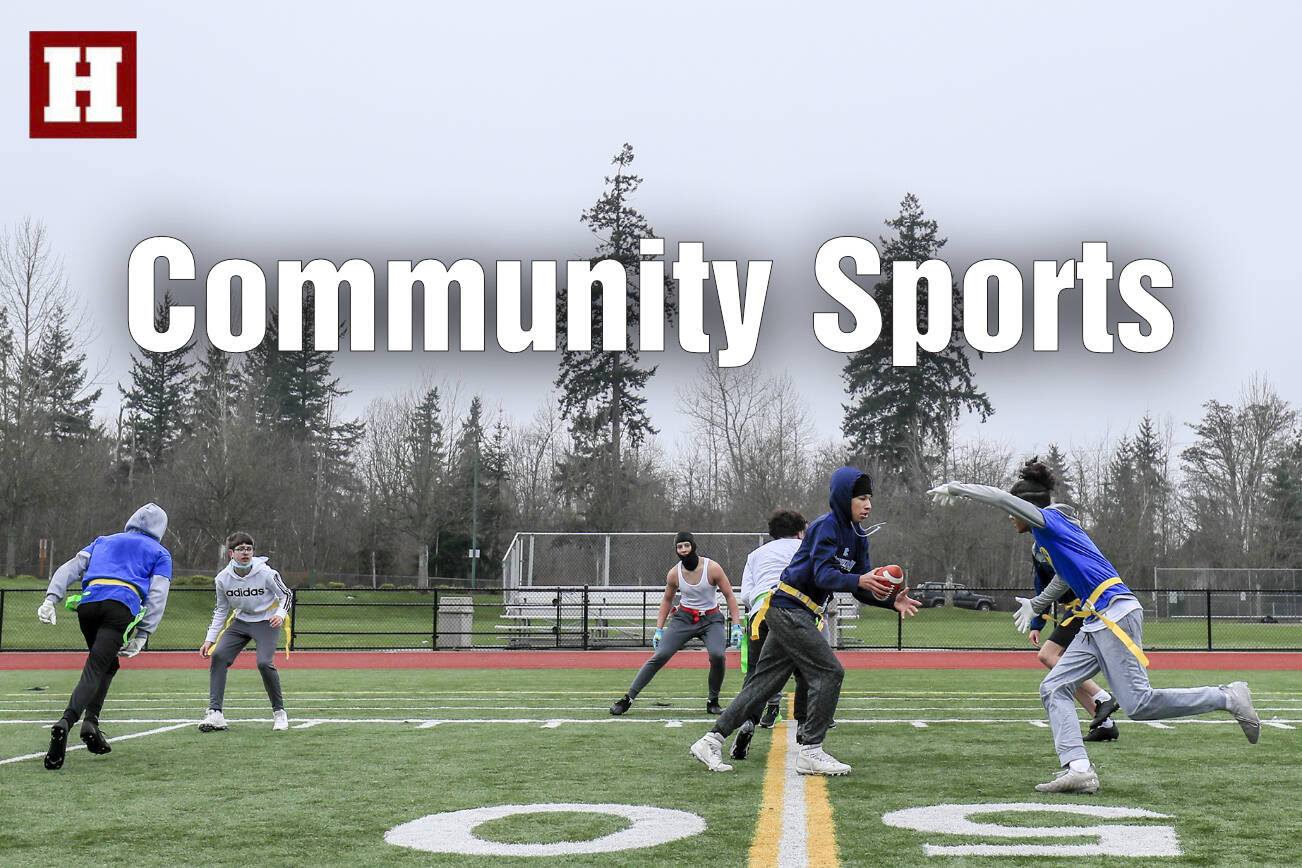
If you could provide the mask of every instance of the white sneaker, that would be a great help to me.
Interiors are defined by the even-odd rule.
[[[851,766],[837,760],[825,752],[820,745],[803,745],[799,751],[796,762],[796,773],[803,775],[817,775],[836,776],[849,774],[852,770]]]
[[[1054,780],[1035,786],[1036,791],[1050,793],[1072,793],[1095,794],[1099,789],[1099,780],[1095,767],[1091,765],[1085,772],[1072,771],[1069,767],[1065,767],[1056,774]]]
[[[1227,695],[1228,706],[1227,710],[1234,716],[1251,744],[1255,744],[1259,741],[1260,729],[1259,717],[1252,702],[1249,688],[1246,682],[1238,681],[1220,687]]]
[[[711,731],[694,743],[690,749],[691,755],[706,765],[709,770],[720,772],[732,771],[733,766],[723,762],[722,755],[723,739]]]
[[[228,725],[221,711],[216,709],[209,709],[197,728],[201,732],[223,731],[228,729]]]
[[[284,731],[289,728],[289,724],[287,714],[285,709],[273,710],[273,731]]]

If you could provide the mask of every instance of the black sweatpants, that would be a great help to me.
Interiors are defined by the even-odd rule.
[[[98,725],[99,716],[113,678],[120,668],[117,653],[123,645],[125,631],[134,617],[126,605],[116,600],[101,600],[78,605],[77,612],[80,627],[86,641],[89,653],[78,682],[72,693],[63,717],[69,727],[84,715],[87,724]]]

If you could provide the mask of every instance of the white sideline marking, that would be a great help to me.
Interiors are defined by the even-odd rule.
[[[666,722],[665,725],[666,728],[681,728],[683,725],[683,721],[675,719],[673,719]]]
[[[911,721],[911,725],[916,728],[928,728],[928,723],[920,720]]]
[[[788,725],[784,766],[784,785],[781,835],[779,841],[777,864],[781,866],[808,866],[807,821],[804,780],[795,770],[799,747],[796,740],[796,725]]]
[[[558,728],[562,725],[563,721],[554,719],[555,720],[548,720],[542,724],[542,728],[549,729],[553,729]]]
[[[1029,722],[1034,726],[1038,728],[1049,728],[1049,724],[1045,721],[1041,720],[1033,720]]]
[[[1276,728],[1292,730],[1296,727],[1277,720],[1278,719],[1273,719],[1268,721],[1265,720],[1261,721],[1261,724]]]
[[[1170,729],[1174,728],[1170,724],[1159,721],[1132,721],[1137,723],[1141,723],[1147,726],[1158,729]]]
[[[185,722],[141,732],[106,739],[109,743],[113,743],[174,730],[187,726],[197,724],[197,721],[185,721]],[[45,752],[41,752],[0,760],[0,764],[7,764],[35,758],[41,758],[45,757]],[[67,752],[86,749],[85,744],[71,745],[67,747]]]

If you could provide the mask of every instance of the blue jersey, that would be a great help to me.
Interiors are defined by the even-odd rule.
[[[82,582],[84,593],[80,602],[92,602],[102,600],[117,600],[127,605],[133,615],[139,614],[143,601],[149,597],[152,576],[158,575],[171,580],[172,564],[170,553],[159,541],[149,534],[132,530],[98,538],[85,550],[90,556]],[[94,581],[97,579],[109,579],[114,581]]]
[[[1068,585],[1079,599],[1087,603],[1098,586],[1110,579],[1119,577],[1117,571],[1102,554],[1081,528],[1052,508],[1041,511],[1046,524],[1044,528],[1030,527],[1037,545],[1036,550]],[[1130,589],[1120,582],[1105,590],[1094,604],[1094,608],[1101,611],[1118,595],[1131,594]]]

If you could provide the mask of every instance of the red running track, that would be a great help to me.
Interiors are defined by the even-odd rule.
[[[646,650],[591,651],[503,650],[495,651],[294,652],[287,660],[277,653],[278,667],[315,669],[637,669],[651,656]],[[846,669],[1042,669],[1033,651],[904,651],[844,651],[837,655]],[[1151,652],[1151,670],[1302,670],[1302,652]],[[0,670],[77,670],[83,666],[86,654],[71,652],[0,652]],[[148,652],[122,662],[123,669],[208,669],[209,661],[195,652]],[[707,665],[703,650],[688,650],[675,655],[666,665],[670,668],[699,668]],[[255,668],[254,655],[246,653],[238,658],[234,668]],[[728,654],[728,668],[739,668],[739,656]]]

